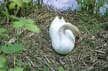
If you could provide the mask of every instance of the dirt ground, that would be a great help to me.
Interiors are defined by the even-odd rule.
[[[62,66],[64,69],[64,71],[108,71],[108,27],[106,19],[104,19],[101,21],[93,16],[88,15],[84,14],[81,14],[69,11],[67,12],[57,12],[49,11],[45,9],[41,9],[43,10],[33,12],[33,13],[28,16],[28,18],[32,18],[36,23],[40,29],[41,30],[39,34],[35,33],[27,32],[29,31],[24,31],[22,35],[19,37],[21,38],[20,40],[25,46],[25,50],[17,55],[17,57],[16,64],[25,68],[26,70],[27,71],[59,71],[58,68]],[[64,56],[58,54],[52,49],[51,42],[50,37],[49,39],[48,29],[51,23],[55,16],[57,16],[57,15],[61,17],[63,16],[65,20],[75,25],[81,30],[81,34],[80,38],[79,43],[75,45],[75,48],[68,54]],[[11,64],[11,61],[10,62]]]

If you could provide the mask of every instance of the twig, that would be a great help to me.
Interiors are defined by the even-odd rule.
[[[49,67],[51,71],[54,71],[51,66],[50,66],[48,62],[49,62],[48,58],[45,56],[44,55],[44,60],[45,64]]]
[[[33,67],[35,67],[35,66],[31,59],[27,56],[25,56],[29,62],[30,62]]]

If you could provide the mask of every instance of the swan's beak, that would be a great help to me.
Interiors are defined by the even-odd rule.
[[[79,39],[81,35],[80,31],[75,31],[77,35],[76,34],[76,39]]]
[[[79,35],[76,36],[76,43],[74,44],[79,45],[80,44],[81,38],[81,32],[79,31],[75,32]]]

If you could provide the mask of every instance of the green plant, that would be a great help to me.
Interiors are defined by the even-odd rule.
[[[18,20],[13,22],[13,27],[17,29],[22,28],[23,28],[23,27],[32,32],[37,32],[38,33],[39,32],[39,28],[35,25],[33,20],[29,19],[22,18],[18,18],[16,19]]]
[[[22,44],[18,44],[17,43],[13,44],[6,44],[2,46],[1,46],[0,50],[7,54],[17,53],[18,52],[22,51],[24,46]]]
[[[7,71],[7,61],[5,57],[1,56],[0,57],[0,71]]]
[[[38,34],[40,30],[39,29],[34,23],[34,21],[30,19],[27,19],[22,17],[20,18],[16,16],[20,16],[18,15],[22,16],[22,11],[23,13],[27,11],[25,10],[28,9],[32,6],[29,6],[29,5],[31,1],[32,0],[5,0],[4,4],[2,5],[0,2],[0,10],[1,10],[0,12],[3,18],[3,19],[7,20],[3,23],[8,23],[13,26],[13,29],[14,27],[16,31],[17,30],[23,28],[27,29],[28,31],[36,33],[37,32]],[[22,44],[17,40],[21,39],[19,37],[19,35],[17,31],[15,37],[17,41],[18,42],[11,43],[5,42],[2,44],[0,44],[0,54],[1,52],[3,53],[1,57],[0,55],[0,71],[7,71],[7,61],[5,57],[6,55],[5,54],[9,55],[13,55],[12,56],[14,60],[13,62],[14,68],[10,68],[9,71],[23,71],[23,68],[17,67],[16,60],[17,60],[16,57],[16,53],[18,53],[22,51],[23,51],[24,47],[23,44]],[[8,37],[5,35],[8,35],[8,29],[0,27],[0,39],[4,39],[5,38]],[[3,40],[2,41],[0,40],[1,43]],[[5,37],[3,38],[1,37]],[[4,57],[2,57],[3,55]]]
[[[0,31],[0,48],[3,43],[4,45],[4,40],[7,39],[8,35],[7,32],[9,31],[5,28],[2,28],[1,26]]]
[[[44,64],[42,66],[42,71],[50,71],[48,67]],[[39,71],[39,70],[38,69],[38,71]]]
[[[63,67],[61,66],[59,66],[57,71],[65,71]]]
[[[17,33],[16,34],[17,39],[16,38],[17,42],[13,44],[9,43],[6,43],[0,46],[0,52],[3,52],[5,54],[12,54],[14,60],[13,64],[15,68],[8,70],[11,71],[23,71],[23,69],[18,67],[16,67],[16,58],[15,54],[23,50],[24,48],[24,46],[17,40],[20,39],[18,36],[20,35]],[[39,33],[40,29],[39,31],[39,28],[35,25],[33,20],[24,18],[20,18],[13,16],[8,15],[8,17],[13,18],[11,19],[16,20],[12,22],[12,25],[16,30],[21,28],[25,28],[30,31],[35,33],[35,32]],[[8,29],[2,28],[0,28],[0,36],[2,36],[7,30]],[[2,71],[5,71],[6,69],[7,68],[2,68]]]
[[[9,71],[23,71],[23,68],[19,67],[17,67],[9,69]]]
[[[21,44],[16,44],[18,43],[13,44],[9,44],[5,43],[5,44],[0,46],[0,52],[3,52],[3,54],[12,54],[14,59],[13,65],[14,64],[15,66],[15,62],[16,58],[15,53],[22,51],[24,46]],[[0,71],[7,71],[6,68],[7,70],[6,65],[7,67],[6,63],[7,65],[6,58],[0,57],[0,62],[1,60],[0,65]]]
[[[7,59],[5,57],[1,56],[0,57],[0,71],[7,71]],[[11,68],[10,67],[9,71],[23,71],[23,68],[19,67],[15,66],[17,67]]]
[[[3,28],[0,28],[0,36],[2,36],[6,31],[7,33],[7,29]]]
[[[39,2],[37,3],[38,9],[40,9],[42,8],[42,1],[44,0],[36,0]]]
[[[103,6],[105,2],[108,4],[108,0],[77,0],[80,6],[80,9],[82,12],[86,12],[90,14],[95,14],[98,18],[100,16],[99,9],[99,8]],[[108,10],[108,7],[107,8]]]
[[[95,0],[78,0],[78,2],[81,6],[82,11],[85,10],[87,11],[92,10],[93,12],[95,5]]]
[[[16,15],[21,14],[23,15],[22,13],[24,12],[24,8],[30,7],[28,5],[31,2],[31,0],[9,0],[8,2],[10,3],[7,5],[10,11],[11,10],[14,11],[15,13],[14,15],[16,16]],[[15,10],[12,9],[15,9]],[[16,10],[16,11],[15,11]]]
[[[94,35],[99,32],[99,31],[101,28],[100,24],[96,23],[92,24],[90,23],[86,24],[82,24],[80,27],[85,31],[92,35]]]

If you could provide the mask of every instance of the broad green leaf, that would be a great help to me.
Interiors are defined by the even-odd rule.
[[[27,24],[26,23],[25,28],[32,32],[36,32],[39,33],[39,29],[36,25],[32,24]]]
[[[42,71],[50,71],[48,67],[46,65],[42,64]]]
[[[7,8],[3,8],[5,9],[2,11],[1,11],[3,15],[4,15],[9,18],[9,12]]]
[[[2,56],[0,56],[0,68],[4,68],[5,67],[7,62],[6,58],[5,58]]]
[[[24,27],[28,30],[32,32],[37,32],[38,33],[39,32],[39,28],[35,25],[33,20],[29,19],[21,18],[19,20],[14,22],[13,25],[14,28],[19,28]]]
[[[30,3],[32,1],[30,0],[23,0],[24,3]]]
[[[1,50],[5,53],[10,54],[8,53],[13,53],[17,52],[22,51],[24,46],[21,44],[9,44],[2,46],[0,50]]]
[[[7,71],[7,69],[5,68],[0,68],[0,71]]]
[[[61,66],[59,66],[57,71],[65,71],[63,67]]]
[[[26,24],[34,24],[34,21],[32,19],[28,19],[22,18],[19,20],[21,20]]]
[[[12,68],[8,71],[23,71],[23,68],[19,67],[14,67],[16,68]]]
[[[13,16],[11,17],[17,19],[17,21],[14,21],[12,26],[17,29],[24,27],[25,23],[23,19],[24,18],[20,18]]]
[[[10,0],[9,9],[11,9],[15,8],[16,4],[18,7],[22,7],[23,5],[23,1],[21,0]]]
[[[25,25],[20,21],[17,21],[13,22],[13,27],[17,29],[20,28],[21,28]]]
[[[7,29],[3,28],[0,28],[0,34],[4,33],[8,30]]]
[[[10,3],[9,5],[9,9],[11,9],[15,8],[16,4],[14,3]]]
[[[35,25],[34,26],[34,21],[30,19],[23,19],[25,23],[25,28],[32,32],[37,32],[38,33],[39,32],[39,28]]]

